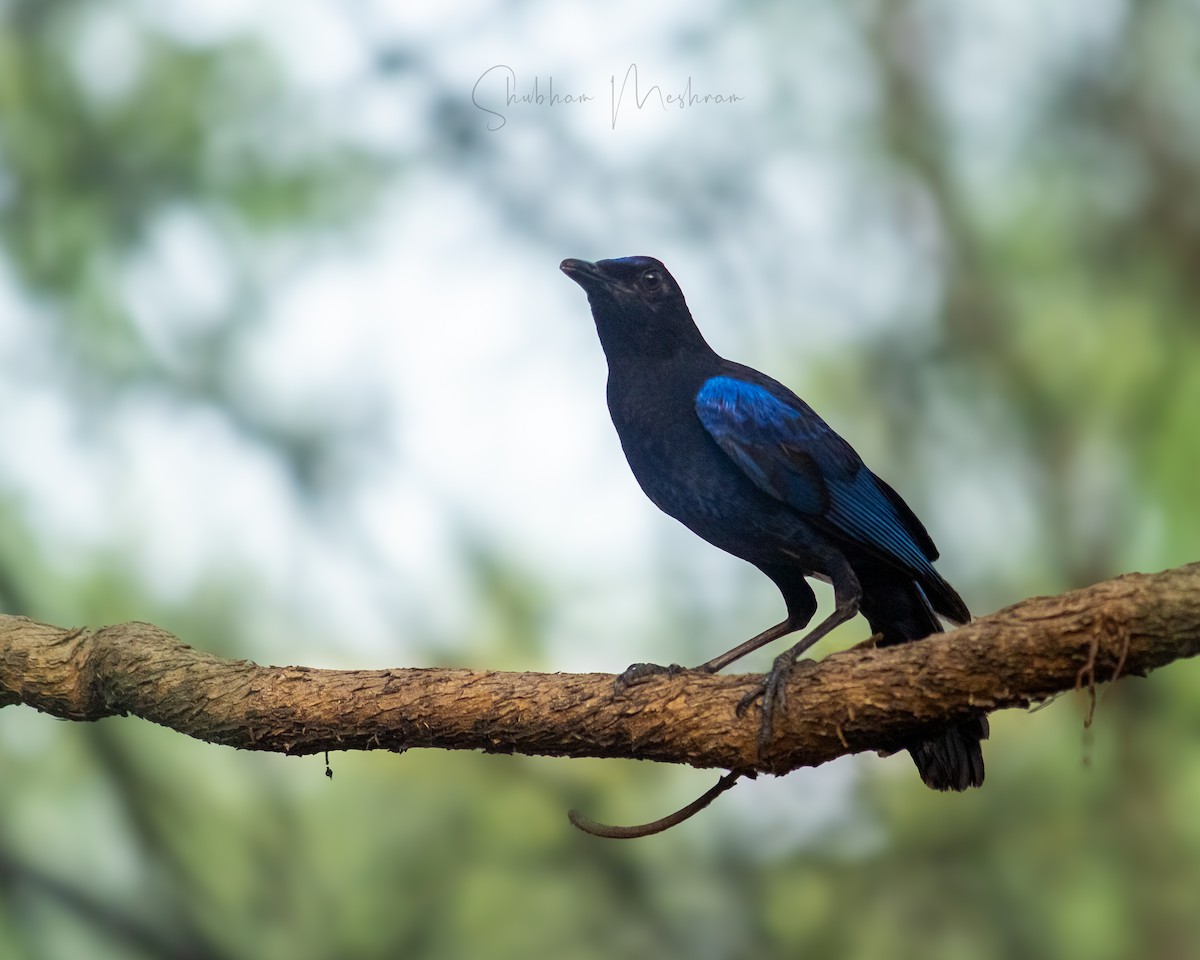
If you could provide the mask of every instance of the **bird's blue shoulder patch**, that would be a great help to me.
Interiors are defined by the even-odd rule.
[[[805,449],[813,438],[829,428],[801,402],[798,407],[780,399],[766,387],[728,376],[718,376],[705,381],[696,396],[696,412],[703,426],[722,449],[760,489],[804,512],[818,513],[825,509],[827,502],[824,482],[817,463]]]
[[[783,440],[806,442],[836,436],[824,421],[798,398],[795,404],[782,400],[766,387],[728,376],[718,376],[708,379],[700,388],[696,400],[697,411],[706,428],[713,432],[718,429],[739,431],[746,439],[761,442],[776,442]]]
[[[777,428],[799,416],[800,412],[780,400],[764,387],[727,376],[716,376],[705,381],[697,395],[696,404],[703,421],[706,409],[714,417],[724,417],[740,426],[751,428]]]

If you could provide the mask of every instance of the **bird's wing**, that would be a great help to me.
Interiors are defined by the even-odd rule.
[[[867,468],[852,447],[803,402],[793,396],[782,399],[765,386],[732,377],[720,376],[705,381],[696,398],[696,410],[700,421],[724,452],[765,492],[848,538],[915,571],[931,570],[930,562],[937,558],[937,550],[922,524],[896,492]]]

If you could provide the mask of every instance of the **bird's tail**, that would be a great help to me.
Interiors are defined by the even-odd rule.
[[[988,719],[983,714],[942,728],[927,739],[907,746],[924,783],[933,789],[960,791],[983,785],[984,765],[981,744],[989,735]],[[860,609],[875,633],[881,635],[880,646],[918,640],[943,629],[926,596],[915,582],[889,571],[880,571],[880,575],[863,584],[865,595]]]
[[[924,784],[933,789],[944,791],[964,791],[971,787],[983,786],[985,772],[981,744],[990,735],[987,717],[982,714],[954,725],[949,725],[929,739],[907,746]]]

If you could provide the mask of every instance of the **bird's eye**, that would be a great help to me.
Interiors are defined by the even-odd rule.
[[[651,289],[657,288],[662,282],[662,275],[660,271],[656,270],[647,270],[642,275],[641,279],[644,286]]]

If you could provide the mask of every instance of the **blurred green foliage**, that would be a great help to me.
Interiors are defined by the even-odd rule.
[[[802,839],[754,833],[752,805],[725,803],[671,834],[638,844],[599,844],[568,830],[562,811],[576,805],[615,821],[649,818],[704,789],[711,775],[607,764],[461,755],[335,755],[329,784],[318,761],[230,753],[129,719],[68,726],[14,707],[0,713],[0,956],[7,958],[652,957],[1176,958],[1196,955],[1200,940],[1200,670],[1183,664],[1106,692],[1090,732],[1079,699],[1066,696],[1039,713],[994,718],[987,787],[964,797],[930,795],[900,763],[868,762],[843,815]],[[874,91],[846,148],[877,228],[900,244],[935,233],[923,263],[943,286],[921,314],[881,328],[807,367],[804,344],[780,344],[802,390],[867,440],[871,460],[909,496],[946,550],[946,571],[982,611],[1020,597],[1197,559],[1200,383],[1200,37],[1193,6],[1180,2],[1109,4],[1114,29],[1041,71],[1008,148],[974,148],[944,62],[969,53],[970,14],[938,2],[732,7],[678,43],[693,50],[731,23],[782,65],[789,37],[819,11],[855,39],[845,82]],[[383,77],[428,85],[434,151],[370,148],[334,132],[259,41],[185,41],[134,4],[0,2],[0,254],[6,276],[38,317],[55,359],[33,372],[89,427],[131,401],[213,411],[283,466],[317,514],[330,509],[321,466],[336,456],[338,424],[269,415],[236,378],[235,352],[252,330],[279,256],[348,235],[386,191],[404,192],[409,166],[435,162],[479,183],[495,209],[548,263],[576,251],[549,245],[568,231],[532,201],[520,169],[495,165],[452,90],[403,42],[371,54]],[[298,625],[264,614],[253,583],[218,568],[198,595],[167,600],[143,581],[117,541],[65,563],[15,487],[0,490],[0,608],[65,624],[151,619],[205,648],[254,657],[261,633],[282,635]],[[166,347],[134,320],[123,275],[164,219],[185,210],[217,238],[230,295]],[[460,552],[475,631],[453,659],[547,660],[555,597],[542,573],[506,561],[505,547],[464,536]],[[693,235],[747,202],[741,155],[688,172]],[[777,74],[764,65],[772,148],[785,157],[802,138]],[[612,190],[611,171],[588,168],[586,151],[564,128],[545,166],[570,164],[576,182]],[[719,630],[686,618],[695,598],[665,599],[658,631],[665,660],[682,633]],[[1003,556],[972,550],[988,523],[1011,533]],[[84,54],[100,29],[120,34],[98,72]],[[649,164],[647,190],[669,189],[677,171]],[[985,516],[957,532],[955,517],[973,509]],[[432,635],[412,641],[445,659]]]

